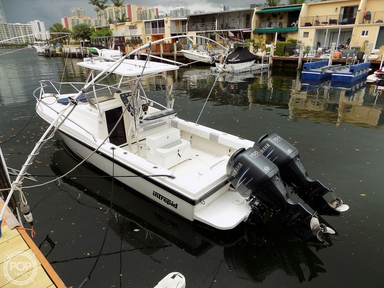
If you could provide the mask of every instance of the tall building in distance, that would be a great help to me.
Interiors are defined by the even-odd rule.
[[[7,22],[6,20],[4,11],[2,5],[1,0],[0,1],[0,22],[6,23]]]
[[[32,28],[32,32],[34,36],[35,39],[42,40],[49,40],[49,32],[46,31],[44,22],[38,20],[34,20],[30,22]]]
[[[190,9],[189,9],[182,7],[177,7],[176,9],[172,10],[171,10],[169,15],[172,17],[185,17],[190,14],[191,14]]]
[[[82,8],[76,7],[71,9],[71,14],[70,12],[71,17],[76,17],[80,18],[84,16],[85,14],[85,10]]]
[[[105,9],[104,10],[105,15],[106,14],[108,22],[111,23],[121,22],[121,20],[125,20],[128,18],[127,13],[127,5],[124,5],[120,7],[110,6]]]
[[[138,9],[137,5],[127,4],[127,17],[129,22],[134,22],[138,20],[137,15]]]
[[[107,25],[108,21],[101,17],[97,18],[91,18],[85,15],[80,18],[76,16],[70,17],[65,17],[61,18],[61,24],[67,29],[72,30],[74,25],[82,24],[86,24],[92,27],[96,27],[105,26]]]
[[[8,23],[0,22],[0,41],[4,41],[6,43],[14,43],[18,44],[29,43],[33,43],[35,39],[32,29],[32,25],[29,23],[30,24],[12,23]]]
[[[157,19],[159,14],[158,8],[151,8],[139,7],[133,4],[126,4],[121,7],[110,6],[103,10],[109,23],[117,23],[122,21],[120,20],[126,20],[122,22],[135,22],[139,20],[146,20]]]
[[[151,8],[139,7],[138,10],[138,20],[148,20],[157,19],[159,14],[158,9],[159,8]]]
[[[0,41],[4,41],[6,43],[24,44],[25,43],[33,43],[37,40],[49,40],[49,35],[46,31],[44,22],[38,20],[34,20],[26,24],[18,23],[7,23],[3,9],[2,4],[0,0]]]

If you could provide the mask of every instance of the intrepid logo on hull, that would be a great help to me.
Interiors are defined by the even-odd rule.
[[[153,191],[153,196],[157,198],[162,201],[168,205],[169,205],[176,209],[178,208],[178,204],[173,202],[173,201],[167,198],[155,191]]]

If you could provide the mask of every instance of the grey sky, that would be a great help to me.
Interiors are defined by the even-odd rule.
[[[4,10],[7,22],[12,23],[28,23],[29,21],[36,20],[44,21],[47,30],[53,23],[60,23],[62,17],[70,16],[70,12],[71,8],[78,7],[83,8],[88,16],[92,17],[96,17],[96,14],[93,10],[93,6],[88,4],[89,0],[0,0]],[[221,10],[221,5],[228,5],[232,9],[249,8],[251,3],[265,3],[265,0],[239,0],[235,1],[227,0],[197,0],[193,1],[187,0],[139,0],[141,1],[134,0],[132,1],[126,0],[123,2],[145,7],[158,7],[160,11],[168,12],[173,9],[179,6],[183,6],[190,9],[191,11],[200,10],[208,12]],[[113,2],[108,1],[108,5]]]

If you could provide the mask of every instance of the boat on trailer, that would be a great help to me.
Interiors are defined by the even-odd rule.
[[[181,119],[173,108],[173,101],[170,96],[172,88],[166,73],[178,70],[178,65],[135,59],[123,58],[115,62],[107,62],[102,59],[86,58],[77,64],[90,71],[85,83],[59,83],[47,80],[40,81],[40,87],[35,90],[34,95],[37,100],[36,112],[51,125],[46,131],[58,131],[67,146],[84,160],[169,210],[190,221],[198,221],[219,230],[230,230],[254,217],[259,218],[272,211],[302,240],[322,240],[322,235],[335,232],[320,222],[317,214],[338,215],[349,208],[338,197],[329,202],[322,196],[332,191],[316,180],[309,178],[300,160],[298,149],[276,134],[266,135],[256,142]],[[148,98],[144,82],[153,77],[165,83],[166,91],[156,91],[164,94],[167,104]],[[311,212],[288,197],[287,186],[316,212]],[[117,84],[106,84],[100,80],[113,75]],[[147,44],[126,55],[127,58],[132,54],[146,48],[151,44]]]

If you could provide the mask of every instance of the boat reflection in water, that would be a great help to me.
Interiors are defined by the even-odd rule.
[[[363,81],[357,82],[353,87],[332,86],[330,80],[314,85],[301,82],[299,73],[297,78],[283,77],[269,77],[272,72],[267,69],[266,73],[256,74],[249,73],[229,74],[221,74],[217,81],[215,93],[211,95],[210,100],[214,101],[216,106],[221,105],[244,106],[251,107],[255,105],[270,106],[288,110],[290,120],[304,119],[323,122],[329,122],[339,126],[343,124],[353,124],[366,127],[384,127],[383,111],[384,105],[384,98],[380,97],[383,92],[384,86],[370,85]],[[216,76],[197,69],[191,73],[185,72],[183,77],[195,83],[189,87],[189,98],[194,99],[204,99],[200,90],[194,88],[200,80],[212,84]]]
[[[362,126],[373,127],[384,126],[384,118],[382,114],[383,106],[379,98],[380,94],[376,86],[367,86],[365,81],[358,82],[353,87],[332,86],[330,81],[314,85],[301,84],[297,86],[297,89],[292,91],[289,103],[290,119],[296,119],[301,118],[334,123],[338,127],[344,123],[354,124]]]
[[[178,247],[180,252],[184,251],[197,258],[216,246],[223,248],[223,259],[235,276],[242,279],[253,282],[261,282],[276,270],[282,270],[288,275],[297,277],[300,282],[309,281],[320,274],[326,272],[323,263],[311,249],[310,244],[300,241],[279,219],[271,217],[264,223],[245,223],[229,231],[219,231],[203,225],[189,222],[141,196],[138,192],[128,191],[126,186],[115,184],[113,199],[113,210],[120,215],[108,223],[109,227],[118,235],[122,237],[124,242],[146,255],[151,255],[160,250],[172,246]],[[74,194],[85,193],[106,206],[110,206],[111,177],[103,177],[98,170],[92,166],[82,165],[63,180],[67,190],[72,190]],[[79,163],[66,149],[61,149],[62,142],[58,142],[59,148],[54,154],[51,168],[56,175],[62,175]],[[316,245],[316,249],[323,249],[327,246],[320,246]],[[327,239],[328,243],[332,245],[331,239]]]

